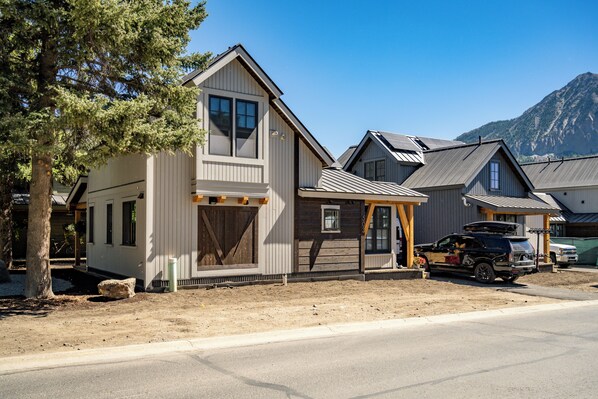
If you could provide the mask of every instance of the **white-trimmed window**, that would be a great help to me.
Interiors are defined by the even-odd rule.
[[[322,232],[329,233],[336,233],[340,232],[340,205],[321,205],[322,213]]]
[[[500,190],[500,162],[498,161],[490,161],[490,190],[496,190],[494,191]]]
[[[211,95],[209,97],[209,154],[216,155],[232,156],[246,158],[258,159],[258,103],[256,102]]]
[[[124,201],[122,204],[122,246],[136,246],[136,201]]]

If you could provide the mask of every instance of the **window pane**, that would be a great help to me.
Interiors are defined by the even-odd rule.
[[[111,204],[107,204],[106,209],[106,223],[107,227],[106,232],[106,243],[108,244],[112,244],[112,235],[113,237],[112,228],[112,222],[113,218],[112,213],[113,205]]]
[[[123,218],[122,245],[130,245],[132,246],[136,244],[136,201],[128,201],[123,203]]]
[[[385,179],[385,160],[378,160],[380,161],[376,161],[376,175],[375,180],[378,181],[384,181]]]
[[[92,206],[90,207],[89,208],[89,213],[88,242],[93,244],[94,240],[94,207]]]
[[[256,122],[257,104],[252,102],[237,100],[236,121],[237,121],[236,132],[236,154],[238,157],[253,158],[257,158],[258,141],[257,134]]]
[[[365,179],[370,180],[374,180],[375,176],[375,167],[374,162],[366,162],[364,165],[364,175]]]
[[[209,154],[232,156],[232,150],[231,146],[232,140],[232,119],[231,100],[224,98],[211,96],[209,100],[210,101],[209,124]]]

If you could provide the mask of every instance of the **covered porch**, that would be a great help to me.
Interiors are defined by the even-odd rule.
[[[86,234],[80,230],[80,226],[86,226],[87,198],[87,190],[88,176],[80,176],[68,196],[66,202],[66,206],[69,211],[74,213],[75,231],[74,248],[75,262],[74,266],[80,266],[82,261],[81,237]]]
[[[560,215],[560,210],[536,197],[536,196],[524,198],[501,196],[465,195],[467,201],[480,207],[480,212],[485,215],[486,220],[491,221],[498,220],[502,216],[507,216],[511,215],[528,217],[534,217],[541,218],[540,226],[533,226],[538,227],[545,231],[540,237],[541,243],[540,255],[543,257],[544,263],[550,263],[550,252],[546,249],[550,247],[550,223],[551,217]],[[534,238],[531,243],[536,247],[536,241]],[[528,231],[523,231],[524,235],[529,235]]]
[[[359,254],[358,269],[360,273],[371,273],[404,270],[397,267],[397,226],[401,227],[406,243],[403,249],[406,253],[405,268],[413,268],[414,232],[414,207],[427,202],[428,196],[394,183],[370,181],[336,168],[323,169],[321,186],[316,188],[310,187],[300,187],[298,191],[299,197],[335,200],[353,200],[362,202],[361,224],[357,221],[355,238],[359,244]],[[348,228],[340,215],[340,229]]]

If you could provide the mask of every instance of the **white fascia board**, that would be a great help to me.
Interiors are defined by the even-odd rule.
[[[88,176],[80,176],[77,180],[76,184],[75,185],[71,190],[66,200],[65,206],[68,209],[75,193],[79,190],[80,186],[84,183],[87,184],[88,178]]]
[[[309,198],[344,199],[375,201],[386,201],[419,204],[428,202],[428,197],[399,196],[387,195],[374,195],[358,193],[344,193],[321,191],[308,191],[299,189],[298,194],[300,197]]]
[[[260,79],[262,84],[265,85],[276,98],[280,97],[283,93],[269,77],[265,73],[263,70],[242,47],[238,46],[231,51],[205,70],[192,79],[192,82],[197,86],[199,85],[217,72],[226,65],[228,64],[238,57],[242,59],[245,67],[251,69],[251,72]]]

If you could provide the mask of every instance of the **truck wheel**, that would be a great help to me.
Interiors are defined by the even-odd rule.
[[[556,254],[554,253],[550,253],[550,257],[551,261],[553,264],[553,265],[557,265],[556,256]]]
[[[491,265],[487,263],[480,263],[474,268],[474,273],[475,279],[479,282],[488,284],[494,282],[496,276],[493,269]]]

